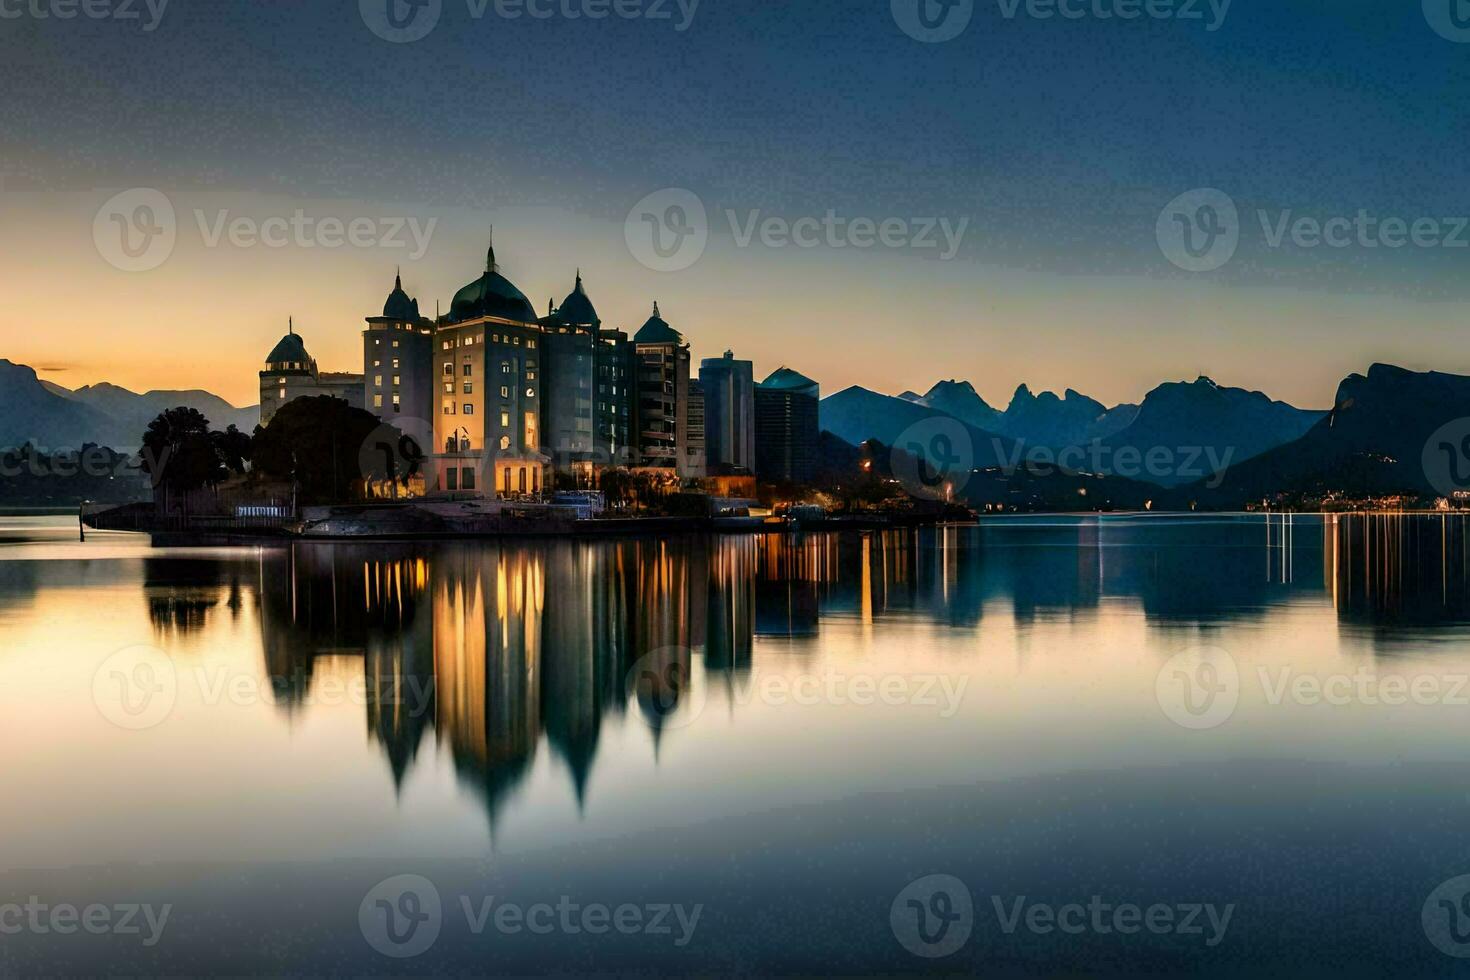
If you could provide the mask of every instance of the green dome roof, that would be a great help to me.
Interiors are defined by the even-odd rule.
[[[538,323],[538,317],[530,303],[520,290],[498,273],[492,244],[488,251],[486,270],[484,275],[460,289],[452,300],[449,319],[453,321],[464,321],[486,316],[502,318],[527,323]]]
[[[791,391],[818,397],[820,389],[817,382],[793,370],[783,367],[769,375],[759,386],[768,390]]]
[[[655,302],[652,315],[639,330],[634,338],[634,343],[647,344],[684,343],[683,336],[662,319],[657,302]]]
[[[418,315],[416,303],[402,290],[401,275],[395,278],[395,287],[388,297],[383,310],[383,317],[403,321],[416,319]]]
[[[282,338],[266,358],[266,363],[270,364],[294,362],[309,362],[310,358],[300,337],[294,334],[294,327],[291,332]]]
[[[559,322],[574,325],[598,325],[602,322],[584,288],[582,278],[578,271],[574,290],[562,302],[556,313]]]

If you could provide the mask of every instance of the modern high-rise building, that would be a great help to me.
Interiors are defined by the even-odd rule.
[[[403,289],[401,275],[395,279],[395,286],[385,302],[382,315],[366,319],[367,326],[363,333],[364,407],[388,423],[419,419],[426,426],[434,416],[433,366],[434,362],[433,321],[421,316],[417,299],[410,299]]]
[[[542,453],[543,327],[525,295],[498,271],[493,246],[488,250],[485,273],[456,292],[449,312],[436,324],[434,376],[439,404],[434,423],[435,444],[431,490],[511,497],[539,494],[547,483],[549,458]]]
[[[683,336],[663,319],[656,302],[652,315],[634,337],[637,360],[637,400],[638,466],[669,469],[681,476],[688,476],[688,439],[687,424],[690,353]]]
[[[553,306],[541,323],[545,333],[543,347],[545,425],[543,429],[544,447],[556,471],[574,475],[581,485],[590,485],[596,460],[594,399],[593,394],[597,342],[600,320],[585,291],[579,271],[574,289],[558,307]]]
[[[706,422],[706,403],[703,385],[698,380],[690,380],[688,387],[688,406],[686,412],[686,422],[687,439],[684,463],[680,475],[691,478],[702,478],[707,475]]]
[[[287,335],[283,337],[267,356],[264,370],[259,372],[261,425],[268,425],[275,414],[282,406],[298,398],[326,395],[339,398],[358,408],[364,407],[364,379],[361,374],[320,372],[316,362],[308,353],[300,336],[294,333],[294,321],[289,321]]]
[[[755,418],[756,474],[761,480],[809,483],[815,475],[819,436],[819,414],[820,388],[817,382],[783,366],[755,389]]]
[[[624,331],[604,327],[599,332],[599,344],[595,361],[596,383],[596,445],[600,461],[610,466],[623,467],[636,465],[638,458],[636,419],[638,362],[635,346]]]
[[[722,358],[706,358],[701,363],[699,376],[704,395],[704,412],[707,468],[710,475],[746,475],[754,472],[755,462],[754,401],[755,387],[752,361],[736,360],[728,349]]]

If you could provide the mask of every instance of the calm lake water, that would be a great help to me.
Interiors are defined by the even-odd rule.
[[[0,973],[854,973],[1359,975],[1463,973],[1470,946],[1470,851],[1470,528],[1458,517],[1020,518],[919,532],[544,543],[304,544],[283,548],[159,549],[137,536],[96,534],[83,545],[66,517],[0,518],[0,724],[6,750],[0,810]]]

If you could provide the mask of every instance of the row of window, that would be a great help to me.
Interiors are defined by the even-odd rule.
[[[462,338],[446,339],[442,342],[442,350],[451,350],[457,347],[469,347],[482,342],[483,335],[476,335]],[[522,345],[522,337],[509,335],[492,334],[492,342],[498,344],[503,342],[517,346]],[[537,349],[537,340],[528,338],[525,342],[525,346],[529,349]]]

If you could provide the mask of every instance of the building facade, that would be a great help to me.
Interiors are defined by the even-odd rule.
[[[710,475],[746,475],[755,472],[754,398],[755,388],[753,362],[735,359],[733,353],[727,350],[722,358],[706,358],[701,363],[699,376],[704,395],[704,412],[707,468]]]
[[[433,368],[434,364],[433,321],[420,315],[417,299],[410,299],[403,289],[400,275],[384,306],[382,315],[365,319],[367,326],[363,333],[363,406],[387,423],[419,419],[426,425],[434,416]]]
[[[320,372],[316,362],[308,353],[300,336],[295,334],[293,321],[288,324],[288,334],[282,338],[267,356],[264,370],[259,372],[261,425],[267,425],[282,406],[298,398],[325,395],[341,399],[358,408],[364,407],[364,380],[362,375],[346,373]]]
[[[671,470],[683,477],[688,465],[688,438],[687,423],[690,353],[683,336],[663,319],[656,302],[653,313],[633,339],[637,360],[637,396],[636,419],[639,467]]]
[[[679,474],[684,478],[703,479],[707,474],[706,423],[706,400],[703,386],[699,381],[691,379],[688,386],[688,402],[686,412],[686,424],[687,440],[683,465]]]
[[[433,474],[430,490],[509,498],[539,495],[547,485],[549,459],[542,451],[542,327],[526,296],[498,272],[493,246],[488,250],[485,273],[456,292],[449,312],[437,322],[434,334],[434,379],[438,408],[434,416],[435,452],[431,458]]]
[[[755,428],[756,474],[761,480],[809,483],[814,478],[817,463],[820,389],[816,382],[792,370],[783,367],[768,377],[755,390]]]

